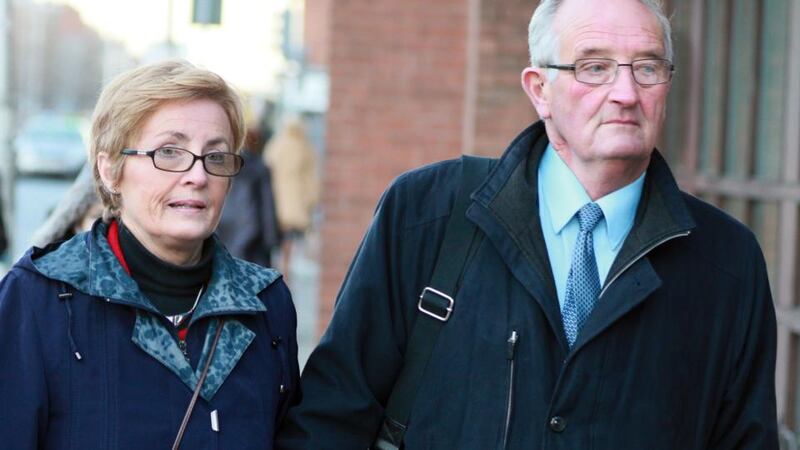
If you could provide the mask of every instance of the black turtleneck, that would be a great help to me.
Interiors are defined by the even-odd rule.
[[[179,266],[163,261],[146,249],[126,227],[119,221],[119,241],[122,252],[131,272],[131,276],[136,282],[142,292],[160,312],[166,316],[171,316],[188,313],[193,306],[200,290],[210,279],[212,271],[213,250],[213,241],[211,237],[204,242],[200,260],[195,266]]]

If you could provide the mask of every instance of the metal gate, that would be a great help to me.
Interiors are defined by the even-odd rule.
[[[796,281],[798,273],[798,219],[800,204],[800,0],[672,0],[667,2],[674,29],[677,74],[674,79],[662,145],[683,188],[721,207],[749,226],[756,234],[765,253],[779,322],[777,373],[778,416],[782,427],[783,449],[797,449],[797,433],[800,429],[800,371],[798,367],[800,347],[800,287]]]

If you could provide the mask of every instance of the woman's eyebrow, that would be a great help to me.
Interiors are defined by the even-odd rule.
[[[166,136],[170,136],[180,141],[188,141],[189,137],[183,133],[178,131],[168,130],[167,130],[155,135],[158,137]]]
[[[219,137],[208,140],[205,145],[208,146],[213,146],[224,145],[229,146],[228,140],[226,138],[222,137]]]

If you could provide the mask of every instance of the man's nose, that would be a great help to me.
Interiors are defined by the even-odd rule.
[[[616,78],[611,85],[611,91],[609,95],[609,100],[625,105],[631,105],[637,103],[639,96],[639,85],[635,80],[630,66],[619,66]]]

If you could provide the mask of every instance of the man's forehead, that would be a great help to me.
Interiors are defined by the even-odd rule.
[[[621,51],[644,56],[663,57],[665,52],[662,27],[655,14],[637,0],[606,0],[602,2],[573,0],[564,3],[557,13],[553,31],[557,33],[563,53],[568,53],[577,56],[600,56]]]
[[[619,51],[633,52],[638,57],[664,57],[664,44],[660,33],[652,33],[640,28],[622,28],[614,30],[600,30],[588,28],[573,31],[570,35],[569,44],[562,47],[565,52],[569,52],[576,57],[599,57],[608,56]]]

